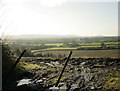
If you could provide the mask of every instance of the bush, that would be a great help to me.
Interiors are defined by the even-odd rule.
[[[22,69],[18,64],[17,67],[9,74],[7,74],[11,71],[10,70],[14,64],[16,60],[16,57],[13,51],[11,50],[9,46],[4,43],[2,45],[2,84],[3,88],[6,87],[11,86],[15,86],[17,83],[17,81],[25,71],[26,70]]]

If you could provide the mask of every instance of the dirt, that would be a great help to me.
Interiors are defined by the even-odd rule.
[[[96,90],[101,91],[99,90],[104,90],[119,91],[120,89],[119,84],[120,86],[120,59],[116,58],[71,58],[68,63],[62,77],[58,86],[58,88],[66,89],[68,91],[83,91]],[[32,64],[34,64],[42,66],[46,66],[46,68],[36,69],[32,69],[28,71],[33,74],[34,74],[31,79],[31,83],[26,85],[22,85],[15,88],[14,91],[18,91],[18,89],[22,89],[24,91],[23,89],[30,89],[30,91],[44,91],[48,90],[49,91],[51,87],[54,87],[55,83],[56,83],[62,69],[67,58],[63,58],[65,59],[39,59],[32,61],[27,60],[26,62]],[[11,91],[13,91],[12,89]],[[111,80],[112,79],[114,80]]]
[[[77,50],[73,51],[72,57],[75,57],[73,58],[78,57],[98,57],[101,58],[99,57],[106,58],[107,57],[118,58],[119,56],[118,57],[120,49],[112,49],[110,50]],[[68,51],[46,51],[42,52],[38,52],[38,54],[41,53],[43,55],[48,54],[52,54],[52,57],[57,57],[61,56],[62,57],[66,56],[67,58],[67,54],[70,52]]]

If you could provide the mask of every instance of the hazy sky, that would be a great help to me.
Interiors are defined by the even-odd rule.
[[[118,4],[117,0],[93,0],[89,2],[87,1],[89,0],[83,0],[85,2],[82,2],[82,0],[7,0],[6,0],[5,4],[6,5],[1,8],[0,9],[1,12],[0,13],[1,18],[0,19],[1,31],[0,33],[11,34],[42,34],[61,35],[74,35],[87,36],[106,35],[118,35]],[[98,2],[98,1],[102,1],[103,2]]]

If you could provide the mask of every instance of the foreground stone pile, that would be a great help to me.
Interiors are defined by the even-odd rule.
[[[84,90],[82,91],[96,90],[100,91],[101,90],[108,90],[108,89],[112,91],[117,90],[119,91],[120,89],[120,68],[120,59],[114,58],[71,58],[68,63],[65,70],[63,75],[60,81],[58,88],[61,89],[69,91],[79,91]],[[35,75],[31,78],[31,83],[27,84],[28,85],[23,85],[16,87],[17,88],[13,91],[20,91],[17,89],[30,89],[32,91],[44,91],[48,90],[49,91],[52,86],[53,88],[63,67],[65,62],[66,58],[62,59],[39,59],[30,61],[28,60],[25,62],[32,64],[39,65],[42,67],[38,69],[32,69],[28,71],[33,74]]]

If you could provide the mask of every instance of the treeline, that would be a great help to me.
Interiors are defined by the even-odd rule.
[[[18,38],[20,39],[10,39],[6,42],[9,42],[9,44],[15,44],[16,43],[20,45],[23,44],[27,45],[34,44],[45,44],[60,43],[75,43],[73,42],[78,43],[98,43],[102,41],[107,42],[118,42],[119,41],[120,42],[119,38],[120,40],[120,36],[118,37],[119,36],[115,36],[113,37],[74,37],[70,38],[72,37],[68,38],[51,38],[47,37],[43,39],[38,38],[36,39],[32,38],[28,39],[21,38],[23,39]]]

